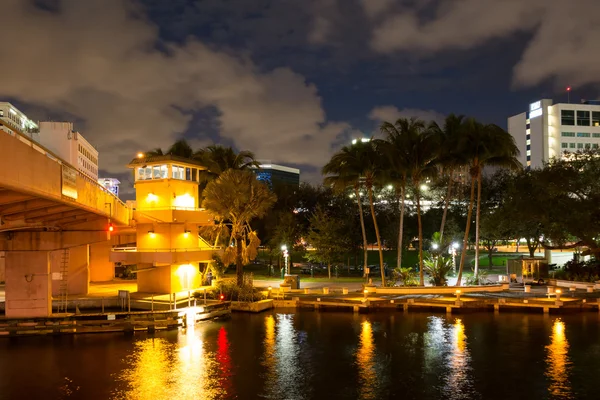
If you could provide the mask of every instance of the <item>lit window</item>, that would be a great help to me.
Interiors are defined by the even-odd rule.
[[[528,139],[527,138],[526,145],[530,145],[531,143],[531,141],[532,140]]]
[[[578,132],[577,135],[577,137],[581,137],[584,138],[582,137],[588,138],[590,137],[590,133],[584,132]]]
[[[527,150],[526,155],[529,156],[531,155],[531,150]]]
[[[591,125],[594,126],[600,126],[600,112],[596,111],[594,111],[590,114],[592,115],[591,121]]]

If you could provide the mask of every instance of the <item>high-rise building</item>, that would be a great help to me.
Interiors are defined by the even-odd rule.
[[[523,166],[536,168],[541,167],[552,159],[560,158],[569,153],[590,149],[598,149],[600,145],[600,101],[583,101],[579,104],[563,103],[554,104],[551,99],[543,99],[529,104],[528,111],[508,118],[508,131],[513,136],[521,154],[519,159]]]
[[[80,172],[95,181],[98,181],[98,151],[79,133],[73,130],[73,124],[69,122],[40,122],[40,143],[49,150],[65,161],[76,167]]]
[[[284,185],[299,186],[300,180],[300,170],[298,169],[275,164],[267,161],[259,161],[259,167],[255,169],[257,179],[266,183],[271,187],[279,185]]]
[[[98,183],[113,194],[118,197],[119,193],[119,188],[120,182],[118,179],[114,178],[100,178],[99,180],[98,178]]]
[[[0,130],[15,136],[15,131],[29,137],[34,141],[39,142],[39,130],[38,125],[31,120],[23,113],[10,103],[6,102],[0,102]]]

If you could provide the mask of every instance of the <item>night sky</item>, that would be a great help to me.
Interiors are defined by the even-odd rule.
[[[122,178],[122,192],[130,192],[131,180],[125,166],[139,151],[168,146],[183,135],[195,147],[216,143],[254,151],[258,158],[301,168],[303,181],[320,182],[319,169],[336,149],[358,136],[376,134],[379,121],[413,116],[439,120],[449,112],[464,114],[506,127],[506,117],[525,111],[528,104],[543,97],[566,102],[565,86],[572,85],[571,102],[600,97],[600,0],[147,0],[143,1],[99,0],[0,0],[2,50],[0,54],[0,99],[10,101],[34,120],[69,120],[100,151],[100,176]]]

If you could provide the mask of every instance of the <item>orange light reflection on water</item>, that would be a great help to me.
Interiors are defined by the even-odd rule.
[[[553,326],[550,344],[546,346],[547,354],[546,360],[547,364],[546,375],[550,380],[549,392],[555,398],[559,398],[568,399],[573,398],[569,377],[569,371],[571,364],[568,355],[569,345],[565,335],[565,325],[560,319],[556,319]]]
[[[219,385],[219,370],[214,353],[205,351],[205,346],[198,333],[192,328],[182,334],[179,341],[184,343],[183,347],[163,339],[150,338],[136,342],[133,354],[125,360],[128,365],[115,380],[125,382],[127,388],[114,394],[113,399],[153,400],[172,399],[214,399],[223,395],[224,391]]]
[[[372,324],[368,321],[363,321],[361,325],[361,331],[359,341],[359,346],[356,355],[356,361],[358,366],[359,390],[358,389],[360,399],[375,399],[376,397],[377,375],[375,367],[375,352],[373,340]]]

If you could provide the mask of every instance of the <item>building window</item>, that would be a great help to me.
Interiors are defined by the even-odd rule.
[[[183,180],[184,178],[184,168],[182,167],[173,165],[172,168],[172,178],[175,179],[179,179]]]
[[[569,144],[567,143],[561,143],[561,148],[566,149],[567,149]]]
[[[563,137],[575,137],[575,132],[562,132],[561,135]]]
[[[592,137],[595,138],[600,138],[600,133],[592,133]]]
[[[578,132],[577,135],[577,137],[585,138],[589,138],[590,137],[590,133],[584,132]]]
[[[583,149],[583,143],[577,143],[577,148],[579,149]]]
[[[569,148],[573,148],[572,149],[576,148],[576,143],[569,143]]]
[[[575,125],[575,112],[572,110],[561,110],[561,124],[564,125]]]
[[[591,124],[593,126],[600,126],[600,112],[596,111],[594,111],[590,114],[592,115]]]
[[[590,111],[577,111],[577,125],[582,126],[589,126],[590,124]]]
[[[597,149],[599,148],[599,144],[598,143],[594,143],[593,145],[592,143],[592,147],[593,149]]]
[[[585,149],[590,149],[591,148],[591,144],[589,143],[585,143]]]
[[[531,148],[530,144],[529,146],[528,144],[526,147],[527,150],[530,150]]]

